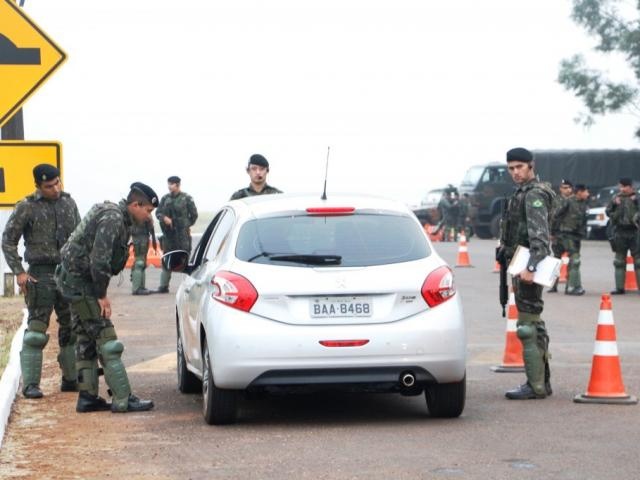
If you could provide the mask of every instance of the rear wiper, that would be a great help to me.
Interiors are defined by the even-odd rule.
[[[316,265],[339,265],[341,262],[342,256],[338,255],[307,254],[278,254],[276,255],[268,255],[268,259],[276,261],[284,261]]]

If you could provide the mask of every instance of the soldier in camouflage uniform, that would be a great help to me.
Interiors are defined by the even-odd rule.
[[[523,148],[515,148],[507,152],[508,171],[518,187],[509,200],[502,222],[499,255],[509,263],[518,245],[529,248],[530,258],[526,269],[513,277],[513,285],[518,312],[517,334],[523,345],[523,354],[527,382],[516,389],[505,392],[508,399],[533,399],[544,398],[552,393],[550,382],[550,372],[548,362],[548,346],[549,340],[544,321],[539,317],[543,309],[542,286],[533,283],[534,273],[538,264],[550,253],[549,238],[549,214],[555,194],[548,185],[539,181],[533,168],[533,157],[530,151]]]
[[[551,211],[551,222],[550,226],[551,242],[551,247],[553,254],[556,258],[561,258],[564,251],[562,244],[558,236],[558,223],[554,222],[555,212],[565,207],[566,202],[573,194],[573,184],[568,180],[562,178],[559,188],[559,195],[556,195],[554,199]],[[557,293],[558,278],[553,286],[546,292],[550,293]]]
[[[181,190],[181,178],[176,176],[170,176],[168,180],[168,188],[170,193],[163,196],[161,200],[156,213],[163,235],[161,242],[162,248],[165,253],[175,250],[191,251],[191,234],[190,229],[195,223],[198,217],[197,209],[192,197]],[[160,279],[160,284],[157,293],[168,293],[171,276],[171,271],[164,268],[163,266]]]
[[[58,341],[60,349],[58,359],[62,372],[61,391],[76,391],[77,387],[74,347],[76,338],[71,329],[71,316],[68,302],[63,299],[54,282],[54,271],[60,260],[60,250],[81,219],[76,204],[69,194],[62,191],[59,170],[51,165],[41,164],[33,169],[36,191],[17,204],[9,219],[2,237],[2,248],[8,265],[16,276],[20,291],[24,293],[28,311],[28,325],[23,338],[23,345],[20,355],[23,383],[23,395],[28,398],[41,398],[43,394],[39,387],[41,377],[43,350],[50,336],[46,334],[52,311],[55,310],[59,324]],[[25,244],[25,259],[29,266],[27,273],[23,268],[18,251],[18,243],[22,236]]]
[[[259,154],[253,154],[250,158],[246,169],[247,173],[250,177],[250,183],[249,187],[241,189],[233,193],[230,200],[235,200],[251,196],[282,193],[280,190],[267,184],[267,176],[269,172],[269,163],[265,157]]]
[[[133,223],[141,224],[149,219],[158,202],[155,192],[145,184],[137,182],[133,184],[127,198],[118,204],[107,202],[94,205],[71,235],[61,251],[61,263],[57,271],[56,280],[63,294],[70,299],[73,318],[73,329],[77,336],[76,360],[78,373],[79,393],[76,412],[89,412],[109,409],[113,412],[144,411],[153,408],[153,401],[142,400],[132,394],[127,374],[121,359],[124,346],[118,339],[111,319],[112,311],[107,291],[111,276],[118,274],[124,268],[128,255],[128,243]],[[99,396],[98,359],[103,367],[105,380],[113,396],[111,405]]]
[[[615,252],[614,263],[616,288],[610,293],[616,295],[625,293],[626,257],[629,250],[634,261],[635,273],[638,284],[640,285],[640,241],[637,224],[633,222],[635,217],[640,210],[640,199],[634,190],[631,178],[621,178],[619,182],[619,193],[613,197],[606,208],[606,212],[609,217],[614,230],[612,244],[612,248]]]
[[[152,218],[142,224],[134,224],[132,227],[131,236],[135,260],[131,271],[132,295],[147,295],[153,293],[145,287],[145,272],[147,264],[147,256],[149,248],[149,237],[151,236],[153,249],[157,251],[157,244],[155,236],[155,231]]]
[[[566,197],[552,215],[552,229],[555,233],[553,248],[554,255],[559,259],[565,251],[569,256],[568,277],[565,294],[570,295],[582,295],[586,292],[581,285],[580,265],[581,261],[580,256],[581,240],[586,237],[586,227],[589,192],[585,185],[577,184],[575,190],[575,194]],[[550,291],[557,291],[557,281],[554,286]]]

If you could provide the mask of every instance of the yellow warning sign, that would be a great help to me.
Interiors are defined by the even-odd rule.
[[[49,77],[66,59],[66,54],[56,45],[47,36],[12,0],[0,0],[0,126],[7,122],[23,104]]]
[[[62,165],[61,144],[57,142],[0,141],[0,209],[11,209],[26,196],[35,191],[35,184],[33,176],[33,168],[39,164],[46,163],[55,166],[60,170],[62,179]]]

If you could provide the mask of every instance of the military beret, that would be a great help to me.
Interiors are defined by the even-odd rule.
[[[158,206],[158,199],[157,195],[153,189],[147,185],[141,182],[133,182],[130,187],[131,191],[136,191],[144,195],[153,206],[156,207]]]
[[[576,184],[575,186],[575,190],[578,191],[583,191],[588,189],[585,184]]]
[[[533,157],[532,153],[528,150],[524,148],[518,147],[519,148],[514,148],[508,151],[506,155],[506,161],[508,162],[513,161],[517,161],[524,162],[528,163],[533,161]]]
[[[622,177],[624,178],[620,178],[619,183],[624,186],[632,186],[633,181],[632,180],[630,177]]]
[[[261,166],[267,168],[269,168],[269,163],[265,157],[259,154],[254,154],[249,158],[248,165],[256,165]]]
[[[177,176],[171,176],[167,179],[168,183],[178,184],[181,183],[181,178]]]
[[[52,165],[48,164],[40,164],[35,166],[33,170],[33,174],[35,182],[39,184],[39,183],[52,180],[60,176],[59,169]]]
[[[562,179],[560,183],[562,184],[560,185],[567,185],[573,187],[573,186],[572,182],[566,179]]]

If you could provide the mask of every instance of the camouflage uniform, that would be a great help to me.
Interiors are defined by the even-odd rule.
[[[235,200],[247,197],[259,195],[275,194],[284,193],[276,188],[265,184],[265,187],[259,192],[255,191],[251,184],[249,187],[241,189],[233,193],[229,200]]]
[[[198,217],[197,209],[193,199],[190,195],[181,191],[175,194],[170,193],[163,196],[157,209],[156,213],[163,235],[161,242],[162,248],[165,253],[175,250],[180,250],[191,251],[191,238],[190,229],[195,223]],[[163,267],[160,280],[159,291],[168,291],[171,276],[171,272]],[[172,222],[172,227],[167,226],[164,222],[165,217],[171,218]]]
[[[455,241],[456,238],[460,215],[460,204],[458,198],[451,192],[445,192],[443,195],[439,203],[438,208],[442,217],[441,221],[444,229],[443,241],[448,241],[450,240]]]
[[[526,246],[530,251],[529,266],[534,267],[550,253],[549,240],[549,215],[555,193],[546,184],[534,179],[519,186],[510,199],[501,226],[501,243],[505,259],[510,262],[518,245]],[[517,277],[513,277],[513,283],[516,305],[518,310],[517,333],[523,345],[523,354],[527,379],[535,394],[542,397],[551,393],[549,383],[548,352],[549,339],[544,321],[539,317],[543,309],[542,286],[535,283],[524,283]]]
[[[126,411],[131,391],[126,371],[120,358],[125,346],[118,340],[114,326],[110,319],[101,316],[101,309],[97,300],[105,298],[111,277],[123,270],[128,256],[128,242],[131,233],[132,219],[127,210],[126,201],[122,200],[119,204],[108,202],[94,205],[81,222],[62,249],[61,254],[61,264],[57,277],[58,284],[65,296],[71,299],[73,319],[73,329],[77,336],[76,354],[79,385],[79,390],[96,397],[99,391],[98,376],[98,358],[103,367],[105,379],[113,395],[112,411]]]
[[[145,283],[145,272],[147,264],[147,256],[149,248],[149,237],[152,237],[155,249],[155,231],[152,219],[150,219],[142,225],[132,224],[131,236],[135,260],[131,271],[132,293],[136,294],[146,290]]]
[[[588,205],[586,200],[579,200],[574,194],[569,197],[564,199],[553,213],[552,226],[552,232],[554,232],[555,238],[553,245],[553,254],[559,259],[565,251],[569,255],[568,278],[566,293],[578,292],[582,291],[580,268],[580,258],[581,240],[586,237],[586,222]]]
[[[23,380],[23,394],[29,385],[39,386],[42,366],[42,353],[49,337],[46,333],[52,311],[55,310],[59,324],[58,341],[60,349],[58,361],[62,370],[62,391],[76,390],[76,374],[74,352],[76,338],[72,332],[70,311],[68,302],[63,299],[54,282],[54,273],[56,266],[60,261],[60,249],[81,219],[76,204],[69,194],[62,192],[58,200],[50,200],[43,197],[40,192],[36,191],[17,204],[6,225],[2,238],[2,247],[7,263],[16,276],[25,272],[18,251],[19,238],[24,237],[25,249],[25,261],[29,264],[28,273],[39,281],[27,283],[25,300],[28,308],[28,325],[23,338],[23,347],[20,355]]]
[[[609,217],[614,230],[612,243],[612,247],[615,253],[614,261],[616,293],[620,293],[624,292],[627,250],[629,251],[634,261],[635,273],[638,284],[640,285],[640,240],[639,229],[636,223],[634,223],[634,218],[640,210],[640,199],[638,199],[638,194],[634,192],[630,195],[618,194],[611,200],[606,208],[606,212]],[[621,200],[619,206],[614,202],[617,197]]]

